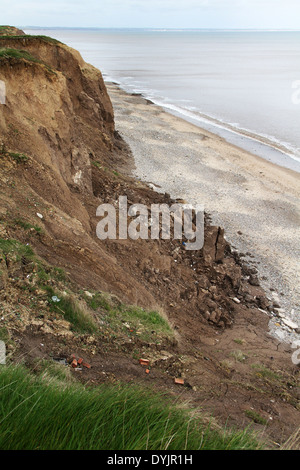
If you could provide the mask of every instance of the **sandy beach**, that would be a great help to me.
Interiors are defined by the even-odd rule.
[[[167,112],[162,108],[145,99],[141,96],[128,94],[113,83],[106,83],[114,107],[116,128],[131,148],[135,162],[134,176],[149,183],[156,191],[169,193],[173,199],[183,199],[192,204],[203,204],[206,212],[211,216],[212,224],[224,227],[227,240],[241,253],[248,264],[257,268],[259,280],[270,298],[282,309],[280,315],[291,320],[300,326],[300,296],[299,267],[300,235],[299,231],[300,211],[300,174],[276,165],[226,142],[225,140]],[[270,321],[270,333],[282,341],[291,342],[300,338],[296,330],[285,325],[277,313]]]

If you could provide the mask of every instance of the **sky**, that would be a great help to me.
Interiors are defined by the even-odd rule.
[[[300,0],[84,0],[30,0],[0,0],[0,24],[4,24],[17,26],[66,27],[132,28],[187,28],[252,29],[300,29]]]

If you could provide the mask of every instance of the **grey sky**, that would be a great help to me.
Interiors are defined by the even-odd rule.
[[[21,26],[40,26],[49,27],[53,26],[80,27],[143,27],[166,28],[263,28],[286,29],[299,29],[300,9],[300,0],[85,0],[41,0],[0,0],[1,14],[1,24],[7,24]]]

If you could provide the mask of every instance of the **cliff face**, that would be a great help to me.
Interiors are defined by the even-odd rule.
[[[229,298],[235,296],[241,288],[242,272],[239,264],[231,253],[221,230],[217,227],[206,226],[204,248],[198,252],[183,252],[176,241],[135,241],[129,240],[101,242],[96,238],[96,207],[103,202],[117,205],[119,196],[127,195],[129,204],[140,202],[149,206],[154,202],[171,202],[168,195],[158,195],[140,183],[117,173],[115,168],[128,159],[128,149],[115,130],[112,105],[100,72],[92,66],[85,63],[78,52],[51,38],[36,36],[0,36],[0,79],[6,83],[6,103],[0,107],[0,126],[2,149],[1,162],[6,170],[1,171],[2,185],[15,185],[8,201],[5,191],[1,195],[6,200],[2,207],[14,211],[27,220],[35,220],[37,211],[43,214],[43,236],[34,241],[37,250],[53,263],[57,263],[63,267],[72,266],[73,275],[78,282],[123,296],[128,302],[151,306],[158,303],[178,305],[184,300],[186,310],[194,309],[194,320],[225,327],[231,325],[236,305]],[[26,155],[22,164],[18,164],[10,157],[15,154]],[[255,304],[264,308],[266,304],[259,292]],[[34,193],[36,209],[29,203]],[[217,282],[218,288],[209,290]],[[256,288],[247,285],[246,290]]]
[[[115,176],[111,172],[127,158],[127,147],[115,131],[112,105],[100,72],[92,66],[84,62],[78,52],[50,38],[22,36],[0,37],[0,79],[6,83],[6,103],[0,107],[1,159],[2,204],[3,211],[14,211],[27,220],[35,220],[37,212],[43,212],[43,240],[36,240],[36,249],[51,260],[65,266],[72,264],[75,276],[87,285],[91,282],[96,287],[117,293],[122,293],[132,302],[137,298],[134,294],[136,281],[118,265],[115,256],[96,238],[95,223],[96,208],[104,200],[98,197],[105,185],[113,193]],[[153,297],[146,292],[143,286],[139,286],[139,297],[149,303]],[[13,178],[16,191],[7,198],[5,187]],[[34,195],[40,210],[30,208],[29,194]],[[21,155],[25,157],[21,165],[16,164],[11,155]]]
[[[77,52],[57,42],[39,38],[26,38],[13,37],[0,39],[0,43],[10,50],[10,55],[1,58],[0,79],[6,82],[6,105],[2,107],[1,119],[2,135],[6,135],[5,144],[23,152],[28,152],[36,160],[49,166],[50,170],[55,171],[58,183],[63,186],[63,182],[69,185],[74,185],[87,191],[91,191],[91,171],[89,153],[96,153],[95,158],[105,159],[113,148],[114,130],[113,110],[100,72],[83,61]],[[14,57],[13,50],[26,51],[25,57]],[[13,127],[18,129],[18,140],[9,132]]]

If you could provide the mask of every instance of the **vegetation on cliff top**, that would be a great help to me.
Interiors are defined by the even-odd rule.
[[[52,44],[64,44],[60,42],[60,41],[45,35],[26,35],[28,34],[17,35],[1,34],[0,37],[0,41],[4,42],[4,41],[8,39],[11,40],[15,40],[17,41],[21,39],[25,39],[30,41],[39,40]]]
[[[7,25],[1,25],[0,28],[0,36],[5,35],[10,36],[15,35],[19,35],[24,34],[23,31],[15,27]]]
[[[3,59],[7,59],[26,60],[24,61],[35,63],[44,66],[50,72],[55,73],[53,69],[47,64],[38,59],[28,52],[24,50],[2,47],[4,48],[0,48],[0,60]],[[1,45],[1,40],[0,43]]]

